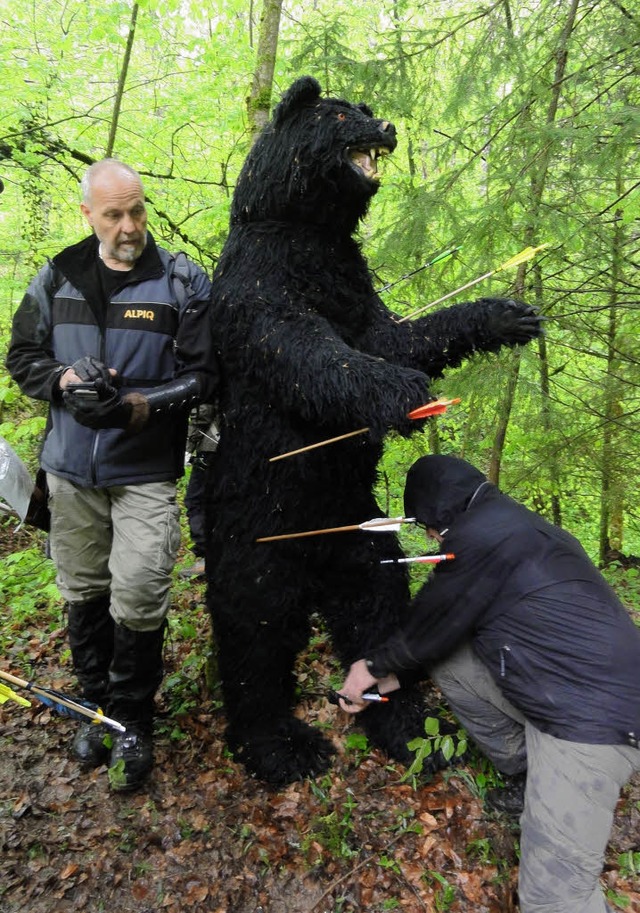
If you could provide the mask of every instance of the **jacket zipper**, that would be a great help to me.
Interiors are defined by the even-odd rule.
[[[500,677],[505,679],[506,675],[506,660],[505,653],[510,653],[511,651],[509,646],[505,645],[500,648]]]

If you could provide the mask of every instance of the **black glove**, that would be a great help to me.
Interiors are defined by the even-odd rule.
[[[506,298],[481,298],[478,302],[488,308],[487,331],[496,342],[502,345],[522,345],[534,338],[543,335],[542,321],[544,320],[536,308],[516,299]]]
[[[110,385],[106,384],[102,378],[97,378],[96,385],[100,384],[99,391],[99,398],[92,399],[74,393],[72,384],[63,392],[63,400],[67,409],[78,423],[95,430],[109,428],[128,428],[133,410],[133,404],[122,399],[118,391]]]
[[[114,380],[106,365],[94,356],[84,356],[73,363],[70,367],[79,378],[84,382],[98,382],[96,385],[98,391],[103,384],[114,387]]]

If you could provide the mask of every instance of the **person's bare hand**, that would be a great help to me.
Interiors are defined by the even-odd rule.
[[[361,659],[352,664],[342,687],[338,689],[338,693],[349,699],[350,703],[346,704],[344,700],[340,700],[340,708],[345,712],[354,714],[363,711],[367,706],[367,702],[363,701],[361,695],[374,685],[378,684],[378,680],[369,672],[365,659]]]

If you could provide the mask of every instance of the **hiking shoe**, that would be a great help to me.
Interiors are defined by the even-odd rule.
[[[493,811],[500,812],[511,817],[519,817],[524,810],[524,801],[526,781],[526,773],[516,774],[517,775],[503,777],[504,783],[502,787],[487,790],[485,797],[485,805]]]
[[[199,558],[191,565],[182,569],[178,572],[178,576],[183,579],[192,579],[197,580],[205,578],[205,563],[204,558]]]
[[[72,748],[75,758],[84,766],[94,768],[106,763],[109,757],[110,747],[104,742],[110,734],[107,725],[88,722],[80,725],[74,737]]]
[[[146,723],[132,722],[127,724],[126,732],[114,734],[110,760],[110,768],[109,775],[111,787],[114,791],[129,791],[134,790],[141,786],[146,780],[153,767],[153,740],[151,724]]]

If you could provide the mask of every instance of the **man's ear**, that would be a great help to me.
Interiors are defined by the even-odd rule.
[[[81,203],[80,208],[83,215],[89,224],[89,225],[93,227],[93,222],[90,209],[85,203]]]

